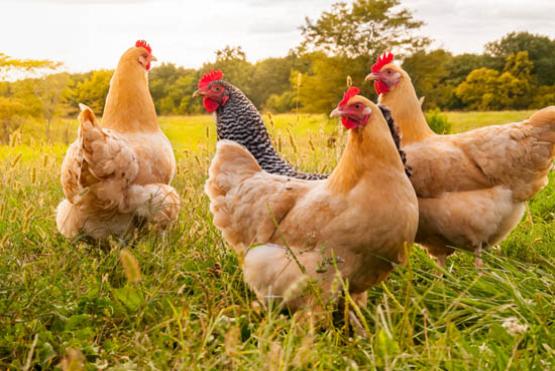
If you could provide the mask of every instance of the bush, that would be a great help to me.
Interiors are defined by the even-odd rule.
[[[439,109],[435,109],[426,113],[426,119],[428,124],[433,131],[438,134],[449,134],[451,131],[451,123],[448,121],[447,116],[443,115]]]
[[[536,89],[534,97],[532,102],[531,107],[537,109],[541,108],[555,104],[555,85],[550,86],[541,86]]]
[[[270,111],[274,113],[281,113],[290,112],[295,109],[296,105],[295,93],[290,91],[286,91],[280,95],[272,94],[267,100],[263,108]]]

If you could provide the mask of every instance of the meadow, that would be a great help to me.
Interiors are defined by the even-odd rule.
[[[173,184],[183,198],[179,222],[161,236],[147,230],[126,242],[114,240],[102,247],[81,241],[67,241],[55,231],[54,209],[63,196],[59,182],[59,169],[68,141],[76,137],[76,120],[55,121],[49,142],[39,121],[26,123],[0,151],[0,369],[114,369],[118,370],[147,369],[348,369],[391,370],[395,369],[462,370],[553,370],[555,361],[555,173],[549,185],[530,202],[522,222],[500,246],[495,246],[484,255],[484,269],[477,273],[471,255],[461,251],[450,258],[444,272],[415,244],[408,265],[397,267],[387,281],[369,290],[369,304],[358,313],[364,336],[354,334],[343,326],[324,326],[304,311],[290,316],[256,302],[254,296],[243,283],[238,261],[213,225],[203,187],[215,142],[215,126],[210,116],[160,117],[161,126],[174,145],[179,167]],[[345,135],[337,123],[322,115],[288,115],[264,116],[278,150],[295,165],[304,170],[330,172],[342,150]],[[531,112],[467,113],[446,113],[454,132],[491,124],[522,120]]]

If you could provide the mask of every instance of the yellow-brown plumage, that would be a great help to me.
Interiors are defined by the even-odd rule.
[[[209,197],[215,225],[222,231],[223,236],[239,255],[244,256],[244,278],[262,300],[274,295],[282,298],[306,275],[316,280],[329,296],[335,273],[334,268],[327,264],[331,256],[337,257],[340,273],[349,281],[351,293],[362,294],[370,286],[384,279],[396,263],[404,262],[406,255],[405,243],[412,243],[417,225],[417,200],[386,123],[378,108],[363,97],[356,96],[349,103],[360,102],[373,109],[367,125],[352,130],[342,157],[336,168],[327,180],[305,181],[267,173],[261,170],[253,156],[243,147],[231,141],[220,141],[209,171],[209,177],[205,189]],[[301,296],[285,297],[288,307],[294,309],[306,302],[307,298]],[[295,259],[301,264],[305,271],[296,263]]]
[[[106,104],[102,125],[98,123],[92,111],[86,106],[81,106],[79,137],[69,148],[63,161],[61,180],[66,199],[58,206],[56,219],[58,228],[63,235],[70,238],[82,233],[99,240],[112,234],[122,235],[132,228],[134,219],[140,217],[160,227],[165,227],[177,218],[180,202],[178,194],[169,184],[175,173],[175,160],[171,144],[159,128],[153,102],[148,89],[147,71],[145,67],[153,58],[144,47],[132,47],[124,53],[112,78]]]
[[[555,136],[555,106],[544,108],[522,122],[481,128],[454,135],[435,135],[427,124],[409,76],[403,69],[390,63],[382,68],[399,74],[398,82],[379,98],[380,103],[390,108],[402,135],[402,148],[406,153],[409,166],[414,170],[411,179],[419,199],[420,223],[416,240],[427,248],[441,263],[456,247],[479,253],[482,247],[498,243],[517,225],[523,214],[525,203],[547,184],[547,177],[553,163]]]

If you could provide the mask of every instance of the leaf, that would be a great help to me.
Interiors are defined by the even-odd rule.
[[[116,299],[124,305],[127,310],[131,312],[135,312],[139,310],[144,301],[143,296],[141,292],[138,287],[126,285],[125,287],[119,288],[113,290],[113,294]]]

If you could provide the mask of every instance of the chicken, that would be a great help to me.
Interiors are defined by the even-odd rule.
[[[281,158],[274,149],[263,121],[261,115],[251,101],[245,96],[243,92],[228,82],[224,81],[222,72],[218,70],[208,72],[199,80],[198,89],[193,96],[199,95],[203,97],[203,106],[207,112],[216,114],[218,140],[226,139],[232,140],[246,147],[253,155],[264,170],[270,173],[279,174],[301,179],[322,179],[328,175],[313,174],[300,172],[295,169],[285,160]]]
[[[159,228],[165,228],[177,218],[181,201],[177,193],[169,184],[175,174],[176,164],[171,144],[159,128],[153,102],[148,89],[147,73],[153,58],[149,44],[139,41],[123,54],[111,81],[101,127],[91,109],[80,104],[79,127],[78,139],[69,147],[62,165],[61,183],[66,198],[57,207],[56,223],[59,231],[70,239],[80,234],[97,239],[104,239],[110,235],[123,236],[139,221],[147,221]]]
[[[218,142],[215,156],[210,167],[205,190],[209,197],[214,223],[221,231],[224,238],[242,259],[245,280],[261,300],[278,298],[293,311],[303,304],[315,304],[313,297],[294,293],[296,288],[308,278],[315,280],[323,290],[326,299],[334,299],[332,284],[336,275],[333,260],[343,278],[347,280],[351,294],[364,304],[365,292],[369,287],[383,280],[396,264],[404,262],[415,235],[418,221],[417,198],[408,178],[385,119],[376,105],[358,94],[358,88],[350,88],[332,115],[342,117],[342,123],[350,132],[347,145],[337,166],[326,180],[302,180],[268,173],[261,168],[254,157],[246,148],[235,142],[224,140]]]
[[[394,119],[401,129],[402,147],[406,153],[408,162],[413,171],[412,182],[419,198],[420,221],[416,241],[425,246],[441,265],[445,265],[446,257],[458,248],[476,253],[476,266],[482,266],[480,255],[482,249],[501,242],[519,222],[525,209],[525,203],[547,184],[549,172],[553,164],[555,136],[555,105],[542,109],[523,122],[482,128],[455,135],[436,135],[427,124],[409,75],[404,70],[393,63],[393,54],[381,55],[366,80],[372,80],[380,102],[391,109]]]

